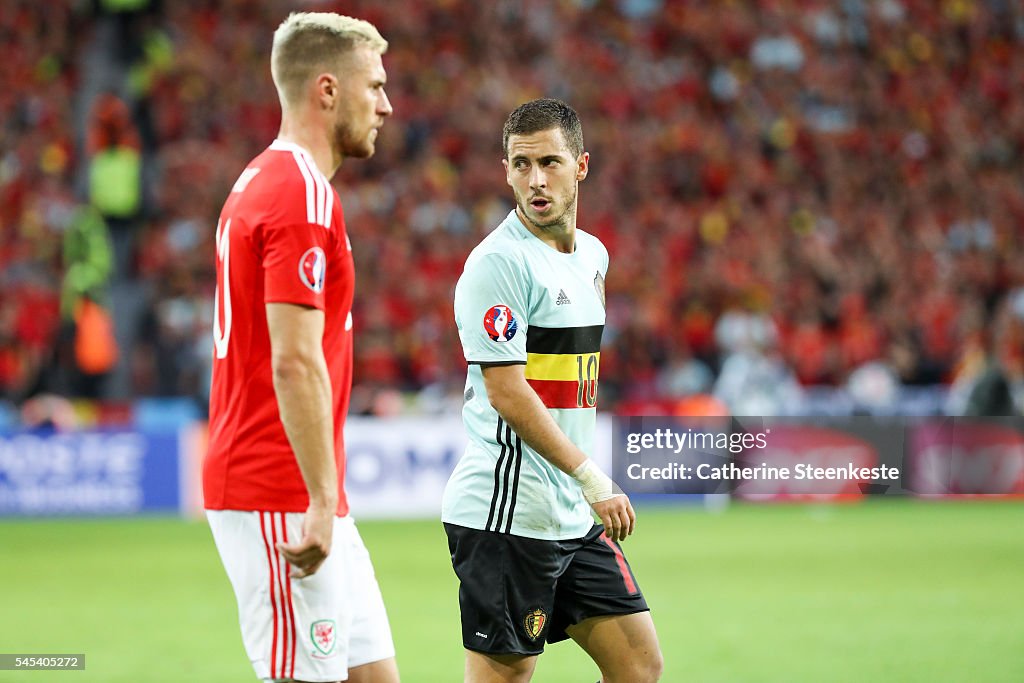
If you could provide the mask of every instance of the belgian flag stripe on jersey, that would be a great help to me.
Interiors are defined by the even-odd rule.
[[[582,327],[546,328],[531,324],[528,328],[527,335],[526,349],[528,353],[544,354],[589,354],[598,353],[600,349],[603,325],[586,326]]]
[[[547,328],[530,324],[527,333],[527,362],[524,376],[548,409],[574,409],[595,407],[601,338],[604,325],[560,328]]]
[[[546,407],[550,409],[566,409],[589,408],[593,406],[580,403],[580,386],[577,381],[527,380],[529,384],[539,396]]]
[[[580,377],[580,356],[583,356],[583,363],[592,364],[599,366],[600,353],[578,354],[550,354],[528,353],[524,376],[529,380],[551,380],[577,382]],[[591,356],[595,358],[595,363],[589,360]],[[588,369],[584,366],[584,373]]]

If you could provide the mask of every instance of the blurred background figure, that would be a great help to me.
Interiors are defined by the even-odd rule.
[[[108,93],[97,98],[91,115],[87,141],[88,157],[89,202],[101,219],[109,225],[115,236],[118,272],[129,276],[133,271],[132,254],[133,240],[142,206],[142,162],[140,141],[126,104],[116,96]]]
[[[715,338],[725,358],[713,389],[713,396],[726,405],[733,416],[768,416],[801,415],[801,393],[795,375],[785,361],[778,347],[778,334],[772,320],[762,312],[731,309],[720,318],[715,331]]]
[[[85,398],[103,398],[103,381],[113,369],[118,357],[118,349],[112,319],[109,311],[108,286],[113,264],[113,251],[107,226],[99,211],[92,206],[84,205],[75,208],[65,229],[63,244],[63,258],[64,276],[61,295],[61,316],[65,339],[70,340],[73,362],[66,365],[70,367],[69,391],[72,395]]]
[[[965,333],[965,342],[949,393],[947,412],[953,415],[978,416],[1008,416],[1021,414],[1021,388],[1024,377],[1024,366],[1021,361],[1024,348],[1024,289],[1015,289],[997,303],[995,312],[987,315],[980,310],[973,326]]]
[[[24,403],[20,412],[21,423],[29,430],[44,430],[68,431],[78,425],[73,406],[67,398],[53,394],[44,394],[35,395]]]

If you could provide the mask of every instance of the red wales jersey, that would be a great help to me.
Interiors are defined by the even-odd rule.
[[[272,380],[271,351],[265,304],[289,303],[315,307],[325,312],[323,345],[333,392],[333,409],[339,497],[338,515],[349,512],[343,484],[345,468],[343,428],[350,395],[352,372],[352,306],[354,287],[354,267],[339,197],[306,150],[294,144],[277,140],[250,163],[236,182],[222,210],[217,228],[217,287],[214,316],[215,345],[210,403],[210,438],[203,476],[205,508],[215,509],[305,512],[309,496],[280,418]]]

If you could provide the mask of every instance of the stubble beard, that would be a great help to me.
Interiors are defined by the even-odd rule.
[[[578,188],[574,187],[570,192],[562,196],[565,201],[565,207],[561,214],[544,222],[539,222],[533,218],[529,212],[533,208],[521,198],[517,198],[521,215],[532,225],[537,229],[543,232],[554,235],[565,233],[568,229],[571,221],[575,216],[575,212],[578,193]]]
[[[335,147],[340,153],[343,158],[352,158],[365,159],[371,157],[374,153],[374,145],[369,139],[369,134],[360,138],[354,132],[351,125],[345,121],[339,121],[334,128],[333,134]]]

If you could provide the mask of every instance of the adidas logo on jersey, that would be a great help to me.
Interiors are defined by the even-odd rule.
[[[565,294],[564,289],[560,289],[559,294],[556,301],[556,305],[572,304],[567,295]]]

